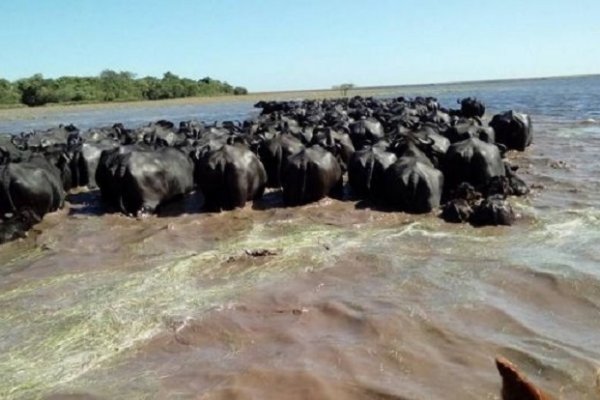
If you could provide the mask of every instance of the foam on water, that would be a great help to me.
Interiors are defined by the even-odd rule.
[[[280,273],[289,274],[308,265],[313,269],[323,266],[352,242],[346,239],[347,234],[332,227],[313,225],[304,227],[292,226],[285,221],[274,228],[284,229],[285,235],[274,234],[261,223],[254,224],[241,236],[220,242],[213,249],[197,253],[165,255],[144,258],[145,267],[137,271],[102,270],[80,274],[69,274],[43,279],[35,279],[27,285],[22,284],[0,294],[0,303],[7,305],[0,311],[0,319],[13,330],[11,337],[4,336],[3,347],[5,351],[0,357],[0,369],[4,371],[6,379],[0,385],[0,392],[5,396],[28,396],[41,391],[50,386],[63,385],[96,368],[109,364],[140,343],[155,335],[168,325],[202,313],[225,302],[234,295],[249,289],[265,279],[274,279]],[[245,253],[246,249],[265,248],[280,252],[282,256],[254,263]],[[31,304],[31,298],[47,292],[53,293],[38,310],[24,310],[18,305],[22,303]],[[322,247],[324,243],[330,243],[327,252],[315,253],[313,249]],[[145,246],[139,247],[133,243],[133,257],[138,257],[137,251],[145,251]],[[151,235],[141,240],[152,243],[155,239]],[[29,338],[23,343],[18,336]]]

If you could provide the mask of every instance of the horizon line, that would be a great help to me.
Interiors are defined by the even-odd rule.
[[[466,84],[479,83],[492,83],[512,81],[520,81],[541,80],[563,78],[579,78],[600,76],[600,73],[584,73],[586,74],[563,75],[542,76],[532,77],[510,78],[498,78],[473,80],[447,81],[424,83],[398,84],[384,85],[354,86],[349,90],[356,90],[387,89],[409,87],[438,86],[445,86]],[[256,91],[249,91],[249,94],[277,93],[300,92],[330,91],[339,89],[333,87],[333,86],[329,88],[319,88],[288,90]]]

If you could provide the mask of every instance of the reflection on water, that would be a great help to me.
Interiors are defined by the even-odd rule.
[[[518,363],[534,382],[564,399],[596,399],[596,370],[600,365],[600,254],[596,250],[600,235],[600,166],[597,155],[600,124],[580,123],[595,112],[591,106],[570,120],[569,114],[553,114],[563,103],[548,95],[540,105],[539,94],[530,91],[529,109],[551,110],[534,115],[536,134],[532,149],[512,156],[526,182],[537,184],[530,196],[514,201],[520,217],[516,226],[479,228],[445,223],[435,216],[380,212],[329,199],[305,207],[281,208],[278,192],[241,210],[217,214],[198,213],[191,200],[184,215],[133,219],[117,214],[103,214],[94,193],[72,195],[69,208],[47,216],[27,239],[0,246],[0,398],[63,398],[67,393],[106,399],[165,398],[247,399],[499,399],[500,381],[492,360],[500,354]],[[498,85],[488,103],[500,108],[525,95],[517,84]],[[563,82],[542,81],[548,92]],[[460,91],[441,95],[455,98],[463,95]]]

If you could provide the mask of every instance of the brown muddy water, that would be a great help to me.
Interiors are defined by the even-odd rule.
[[[377,212],[352,201],[325,200],[305,207],[282,208],[276,191],[244,209],[218,214],[197,213],[191,205],[183,216],[131,218],[116,214],[103,214],[93,194],[78,193],[64,210],[47,216],[26,239],[0,246],[0,399],[499,399],[501,383],[493,361],[498,354],[515,362],[531,380],[559,399],[600,399],[597,377],[600,358],[600,126],[589,103],[578,112],[565,94],[551,102],[555,107],[543,106],[544,96],[531,98],[537,87],[523,89],[480,89],[499,103],[511,96],[541,109],[533,118],[536,130],[533,146],[523,154],[510,154],[522,177],[534,188],[528,197],[511,200],[520,216],[515,226],[476,228],[445,223],[434,215]]]

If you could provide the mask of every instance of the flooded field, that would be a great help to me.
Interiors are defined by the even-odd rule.
[[[324,200],[308,206],[283,208],[279,192],[270,192],[260,201],[230,213],[201,213],[191,198],[184,216],[152,216],[136,219],[117,214],[105,214],[95,192],[71,194],[67,208],[47,216],[26,239],[0,246],[0,398],[201,399],[499,399],[501,382],[493,360],[499,354],[515,362],[534,382],[561,399],[598,399],[597,375],[600,364],[600,194],[600,94],[589,93],[589,87],[600,82],[594,77],[417,88],[397,95],[437,94],[444,105],[471,94],[483,99],[493,112],[512,107],[533,114],[534,144],[525,152],[509,156],[533,191],[529,196],[511,200],[520,217],[515,226],[476,228],[445,223],[434,214],[420,215],[375,211],[355,201]],[[254,112],[249,102],[202,105],[175,105],[171,108],[126,108],[58,114],[49,119],[0,120],[0,132],[20,132],[44,121],[44,128],[59,122],[90,126],[116,122],[134,125],[162,118],[178,121],[191,117],[212,120],[248,118]]]

